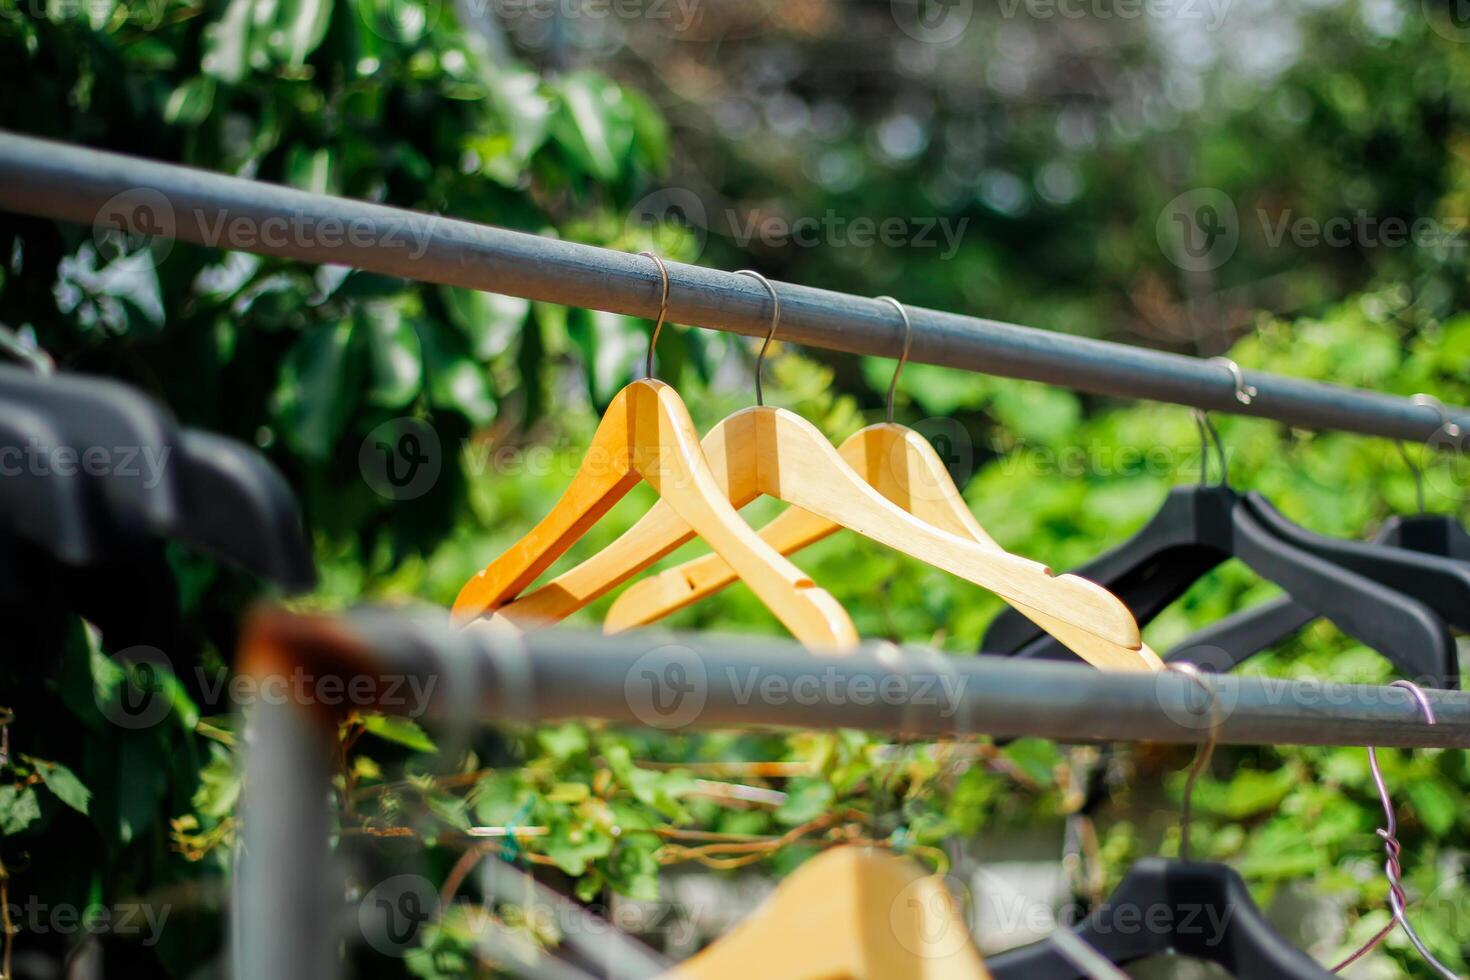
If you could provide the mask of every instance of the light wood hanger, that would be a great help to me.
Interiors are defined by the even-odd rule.
[[[653,485],[665,507],[720,553],[797,639],[817,651],[844,651],[857,646],[857,634],[842,606],[763,540],[741,519],[711,471],[686,408],[672,387],[649,377],[631,383],[614,396],[569,487],[547,515],[529,533],[464,585],[454,604],[453,615],[460,622],[470,621],[514,599],[642,479]],[[664,280],[664,299],[649,352],[667,312],[668,278],[663,262],[654,256]]]
[[[1137,651],[1142,645],[1136,622],[1125,606],[1109,592],[1075,575],[1054,576],[1045,566],[927,523],[902,509],[867,483],[810,422],[789,411],[760,404],[731,415],[714,427],[701,443],[717,480],[737,509],[763,494],[781,499],[836,525],[841,525],[988,589],[1011,601],[1125,648]],[[597,555],[500,612],[508,621],[520,625],[559,621],[692,539],[691,530],[660,500],[637,524]],[[773,296],[772,329],[765,340],[768,347],[779,319],[779,296],[765,279],[752,272]],[[758,403],[762,399],[757,361]]]
[[[991,548],[999,548],[966,507],[941,460],[927,440],[914,430],[891,423],[878,423],[853,434],[838,447],[839,454],[882,495],[926,523]],[[610,607],[604,623],[605,632],[613,633],[651,624],[730,585],[735,579],[734,573],[718,555],[710,553],[632,584]],[[1161,671],[1163,661],[1147,645],[1134,649],[1113,643],[1065,621],[1016,602],[1009,603],[1089,663],[1106,670]],[[777,516],[759,532],[778,552],[789,556],[842,529],[839,525],[793,506]]]
[[[887,393],[887,422],[871,425],[852,435],[837,448],[840,456],[883,496],[924,522],[990,548],[1001,549],[973,516],[944,464],[928,441],[915,431],[893,422],[893,404],[897,383],[907,358],[910,327],[907,311],[896,299],[879,297],[893,304],[903,317],[906,330],[903,349]],[[710,553],[632,584],[611,606],[604,623],[605,632],[612,633],[651,624],[730,585],[735,579],[734,573],[718,555]],[[1158,671],[1164,662],[1146,644],[1137,650],[1116,644],[1033,608],[1012,601],[1013,606],[1084,659],[1101,669]],[[838,524],[793,506],[774,518],[760,533],[778,552],[789,556],[843,529]]]
[[[964,921],[942,879],[925,873],[914,861],[869,848],[842,845],[811,859],[786,878],[762,907],[724,937],[665,975],[665,980],[797,980],[989,980],[990,976],[973,944]]]

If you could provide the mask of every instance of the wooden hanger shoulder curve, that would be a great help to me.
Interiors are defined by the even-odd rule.
[[[833,598],[757,536],[734,510],[711,470],[684,404],[672,387],[649,378],[629,384],[614,397],[571,484],[547,515],[531,531],[467,583],[454,603],[454,617],[461,622],[492,612],[517,597],[640,480],[647,480],[660,495],[660,503],[725,557],[758,596],[801,642],[814,649],[843,651],[855,647],[858,640],[850,619]]]
[[[1054,576],[1043,565],[934,527],[903,511],[862,480],[810,422],[786,410],[759,406],[734,413],[711,430],[702,443],[716,477],[724,479],[731,503],[738,508],[761,493],[779,498],[1020,603],[1123,647],[1141,648],[1137,626],[1128,610],[1110,593],[1076,576]],[[606,549],[597,572],[576,568],[505,613],[516,622],[554,621],[620,583],[690,539],[661,501],[637,524]]]
[[[924,437],[906,426],[880,422],[856,432],[838,447],[838,453],[879,493],[915,517],[942,530],[996,549],[1000,547],[975,519],[936,452]],[[712,552],[633,584],[614,602],[607,615],[604,629],[611,633],[650,624],[730,585],[735,578],[727,563]],[[1012,605],[1088,662],[1104,670],[1162,670],[1162,660],[1146,645],[1136,650],[1103,639],[1062,620],[1019,603]],[[791,555],[842,529],[838,524],[793,506],[776,517],[759,533],[781,554]]]

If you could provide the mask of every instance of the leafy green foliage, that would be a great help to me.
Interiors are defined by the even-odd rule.
[[[829,66],[891,4],[846,4],[800,26],[784,7],[733,41],[734,63],[785,67],[731,73],[682,39],[648,61],[598,54],[598,69],[537,70],[535,44],[510,57],[440,3],[406,0],[161,0],[32,6],[0,0],[0,70],[25,93],[0,105],[0,127],[331,193],[731,268],[753,263],[781,278],[1211,354],[1229,347],[1242,364],[1309,378],[1470,402],[1470,329],[1463,248],[1314,250],[1265,242],[1254,214],[1464,214],[1470,175],[1465,143],[1470,48],[1437,40],[1421,18],[1373,31],[1357,9],[1292,12],[1304,52],[1265,83],[1225,70],[1196,81],[1209,109],[1159,102],[1152,93],[1184,91],[1163,48],[1128,46],[1130,83],[1076,102],[1014,89],[1014,55],[1064,36],[1022,38],[983,12],[961,45],[921,52],[881,47],[869,96]],[[542,515],[577,462],[603,403],[641,367],[647,324],[626,317],[188,246],[125,242],[65,225],[0,220],[0,321],[32,329],[67,369],[117,375],[161,396],[184,421],[253,442],[273,457],[303,497],[323,576],[315,606],[411,596],[445,605],[468,576]],[[833,840],[869,840],[944,866],[943,842],[1056,823],[1074,807],[1075,754],[1043,741],[894,744],[879,732],[663,735],[576,724],[502,732],[472,744],[403,720],[362,716],[344,726],[339,795],[343,847],[399,857],[410,848],[439,883],[486,827],[507,856],[539,867],[586,903],[614,894],[655,901],[665,866],[693,861],[783,873]],[[240,791],[235,724],[189,678],[228,663],[237,613],[258,589],[195,555],[174,551],[187,632],[160,687],[170,710],[157,727],[121,731],[101,711],[141,682],[79,628],[54,673],[13,657],[0,666],[13,751],[0,770],[0,850],[13,881],[50,902],[114,901],[177,885],[225,891]],[[899,415],[942,441],[983,524],[1010,550],[1068,568],[1131,533],[1201,461],[1187,412],[1173,406],[1124,406],[1058,389],[911,363],[900,381]],[[1269,748],[1222,751],[1198,793],[1200,851],[1236,863],[1262,895],[1299,880],[1348,901],[1354,916],[1344,949],[1383,924],[1377,801],[1361,750]],[[1415,509],[1415,482],[1393,447],[1369,439],[1288,431],[1258,420],[1220,419],[1234,482],[1267,492],[1291,517],[1326,533],[1362,537],[1388,514]],[[971,653],[1000,602],[991,595],[850,535],[836,535],[797,559],[852,612],[860,632]],[[1385,753],[1418,921],[1437,954],[1463,969],[1464,852],[1470,847],[1464,752]],[[802,248],[737,241],[714,206],[708,243],[675,221],[649,226],[629,210],[660,182],[705,187],[735,215],[878,214],[971,221],[949,258],[925,248]],[[1114,878],[1136,856],[1174,845],[1177,795],[1184,754],[1121,750],[1111,802],[1099,816],[1097,862]],[[793,353],[778,343],[767,391],[839,440],[878,415],[892,363]],[[752,400],[742,340],[668,328],[660,340],[659,375],[677,384],[703,427]],[[1215,277],[1182,276],[1161,250],[1155,220],[1170,197],[1197,185],[1223,188],[1242,215],[1241,248]],[[469,885],[405,961],[421,977],[491,975],[473,940],[489,919],[545,944],[557,938],[523,908],[476,905]],[[423,419],[439,437],[445,473],[422,498],[391,501],[368,485],[358,451],[385,421]],[[1244,670],[1277,676],[1380,682],[1385,663],[1322,623]],[[1148,630],[1156,648],[1274,591],[1241,567],[1216,570]],[[779,633],[781,628],[742,585],[673,617],[679,628]],[[214,954],[221,926],[211,906],[195,910],[207,928],[167,931],[148,973],[193,976]],[[1465,517],[1464,469],[1409,446],[1424,467],[1428,506]],[[594,527],[557,569],[592,554],[631,524],[651,498],[641,489]],[[1397,936],[1386,954],[1401,973],[1420,969]],[[993,96],[975,100],[952,80],[983,74]],[[1105,45],[1089,64],[1097,78],[1119,77]],[[892,125],[921,137],[895,156]],[[778,128],[799,103],[812,125]],[[576,618],[598,624],[611,596]],[[719,126],[683,122],[706,111]]]

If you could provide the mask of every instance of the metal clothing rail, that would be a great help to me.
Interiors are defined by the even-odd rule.
[[[395,677],[398,688],[391,697],[385,683],[362,686],[374,709],[432,715],[471,722],[482,718],[526,722],[566,718],[597,718],[654,727],[769,726],[811,729],[854,728],[935,737],[980,733],[999,736],[1037,736],[1066,741],[1201,742],[1207,705],[1196,684],[1180,673],[1107,673],[1087,665],[998,657],[956,657],[921,648],[872,643],[845,657],[816,657],[791,640],[635,633],[611,636],[568,630],[545,630],[511,637],[481,623],[460,631],[439,610],[418,615],[370,607],[334,619],[276,613],[257,618],[242,640],[240,669],[251,676],[284,669],[307,678],[333,677],[336,688],[360,678]],[[1400,688],[1210,675],[1223,712],[1217,740],[1224,743],[1470,748],[1470,691],[1426,690],[1437,723],[1428,725],[1410,692]]]
[[[650,261],[631,254],[17,135],[0,132],[0,208],[41,217],[131,230],[204,244],[569,305],[652,318],[660,309],[661,279]],[[955,314],[912,307],[912,360],[1053,384],[1105,395],[1154,400],[1272,419],[1295,426],[1344,431],[1465,448],[1470,437],[1470,408],[1449,408],[1448,420],[1436,409],[1400,397],[1249,371],[1243,381],[1258,393],[1248,401],[1239,398],[1230,370],[1204,360]],[[879,300],[781,283],[781,338],[794,343],[852,353],[897,358],[902,348],[903,328],[891,306]],[[670,262],[669,320],[685,324],[763,337],[769,325],[769,297],[759,283],[732,273]]]
[[[242,855],[233,884],[232,974],[241,980],[332,980],[340,975],[340,943],[364,938],[363,915],[400,915],[399,927],[429,918],[419,902],[369,891],[356,915],[344,908],[342,872],[329,844],[333,828],[329,789],[338,764],[336,720],[345,709],[375,709],[437,718],[445,726],[441,738],[454,741],[483,721],[529,721],[568,717],[601,718],[672,729],[690,726],[781,726],[808,729],[854,728],[934,736],[979,732],[1083,740],[1203,741],[1214,727],[1221,742],[1470,747],[1470,692],[1426,690],[1437,723],[1429,725],[1409,690],[1210,675],[1219,714],[1194,679],[1180,674],[1111,674],[1083,665],[984,657],[958,658],[924,650],[877,644],[843,658],[817,658],[788,641],[700,637],[605,636],[556,630],[509,637],[484,624],[458,631],[442,616],[369,608],[334,617],[257,613],[243,633],[238,668],[258,694],[248,740]]]

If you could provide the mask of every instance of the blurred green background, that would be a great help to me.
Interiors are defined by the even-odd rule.
[[[200,0],[0,0],[0,128],[721,268],[757,267],[773,278],[1207,357],[1228,352],[1246,368],[1469,403],[1470,27],[1431,2],[1081,4],[688,0]],[[31,331],[65,369],[119,376],[158,396],[187,424],[229,434],[263,449],[299,490],[323,580],[301,607],[334,608],[359,600],[450,602],[464,579],[526,531],[565,485],[608,398],[641,371],[650,324],[641,320],[162,242],[131,242],[78,227],[0,216],[0,322]],[[451,758],[417,728],[357,717],[344,726],[343,837],[407,830],[364,858],[363,890],[388,866],[411,866],[438,884],[464,849],[447,838],[472,823],[547,826],[523,851],[583,897],[657,897],[664,868],[686,862],[675,833],[719,830],[761,844],[756,871],[781,872],[835,833],[882,841],[944,868],[987,832],[1056,823],[1075,806],[1076,755],[1046,744],[893,747],[880,735],[659,737],[580,726],[503,733]],[[54,903],[149,901],[176,910],[158,945],[107,937],[106,963],[172,976],[210,976],[221,967],[222,907],[234,846],[236,720],[188,690],[165,726],[120,733],[57,681],[40,698],[7,706],[13,754],[0,772],[0,849],[12,890]],[[911,364],[899,383],[898,415],[941,447],[981,522],[1008,549],[1066,569],[1129,535],[1200,462],[1189,412]],[[1312,954],[1332,961],[1386,922],[1378,808],[1362,750],[1263,748],[1221,752],[1199,796],[1203,854],[1235,862],[1267,904],[1281,885],[1301,881],[1342,903],[1345,933],[1318,937]],[[1415,478],[1393,443],[1220,417],[1233,483],[1262,491],[1294,519],[1325,533],[1357,537],[1418,506]],[[1383,753],[1400,812],[1413,914],[1437,956],[1470,969],[1470,817],[1464,752]],[[848,608],[863,636],[926,642],[968,656],[1001,603],[988,593],[847,534],[797,557]],[[1121,750],[1110,762],[1096,861],[1115,879],[1135,857],[1176,846],[1179,751]],[[893,363],[781,346],[767,367],[767,398],[813,419],[835,441],[880,417]],[[753,347],[741,338],[673,326],[662,333],[657,364],[704,428],[752,400]],[[222,669],[254,584],[191,553],[176,551],[190,638],[173,663]],[[358,450],[380,425],[421,418],[439,439],[441,477],[417,499],[388,500],[364,478]],[[466,905],[423,931],[405,960],[356,944],[349,952],[364,975],[495,975],[468,941],[478,921]],[[1245,672],[1376,682],[1392,676],[1384,661],[1322,622]],[[1273,590],[1233,563],[1211,574],[1147,631],[1157,649]],[[712,761],[799,763],[800,777],[741,776],[788,794],[779,809],[729,809],[700,794],[694,776]],[[680,628],[780,633],[776,620],[740,585],[671,619]],[[1412,445],[1428,509],[1465,516],[1470,466]],[[96,686],[127,683],[80,627],[64,673]],[[652,500],[642,487],[591,532],[558,569],[606,544]],[[1397,934],[1356,976],[1429,975]],[[12,650],[4,690],[34,686]],[[499,918],[542,938],[535,923],[499,907]],[[598,624],[606,599],[576,618]]]

